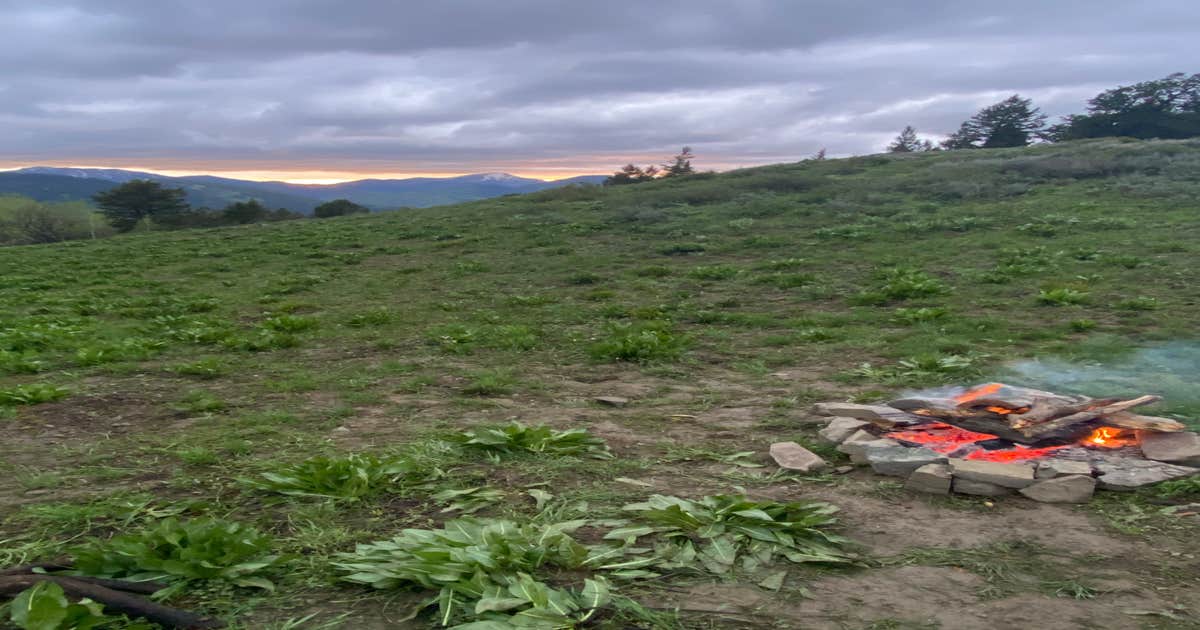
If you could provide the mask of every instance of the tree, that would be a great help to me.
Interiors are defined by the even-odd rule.
[[[222,222],[226,224],[246,224],[269,220],[270,211],[256,199],[252,199],[248,201],[236,202],[227,205],[222,211]]]
[[[631,163],[624,166],[618,171],[604,180],[603,185],[620,185],[640,183],[658,178],[660,173],[658,167],[652,165],[648,166],[644,169]]]
[[[148,180],[133,180],[114,188],[94,195],[93,200],[114,228],[122,232],[130,231],[145,220],[161,220],[165,219],[169,222],[171,217],[187,211],[191,208],[186,201],[184,190],[177,188],[167,188],[156,182]]]
[[[314,210],[314,216],[318,218],[325,218],[362,213],[369,213],[371,209],[355,203],[346,199],[336,199],[317,206]]]
[[[1088,138],[1120,136],[1147,139],[1153,138],[1178,139],[1200,136],[1200,74],[1186,75],[1182,73],[1175,73],[1163,78],[1107,90],[1088,101],[1088,114],[1067,116],[1062,122],[1051,127],[1047,135],[1054,140],[1068,140]]]
[[[33,244],[52,243],[84,237],[88,231],[81,217],[62,209],[31,201],[12,210],[6,218],[0,221],[0,237],[7,233],[7,240],[18,243]]]
[[[690,147],[684,146],[679,154],[673,158],[673,163],[663,165],[661,177],[673,177],[693,174],[694,170],[691,164],[691,160],[695,157]]]
[[[1046,118],[1032,103],[1031,99],[1024,99],[1015,94],[1009,98],[982,109],[970,119],[962,123],[959,130],[942,143],[943,148],[950,149],[1017,147],[1029,145],[1044,127]]]
[[[930,151],[934,150],[934,144],[928,140],[919,139],[914,128],[908,124],[887,148],[888,152],[898,153],[921,152]]]

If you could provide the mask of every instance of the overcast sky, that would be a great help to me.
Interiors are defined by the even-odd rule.
[[[503,171],[550,177],[611,170],[627,161],[662,161],[684,144],[694,147],[700,169],[800,160],[825,146],[831,156],[877,152],[907,123],[930,137],[948,134],[977,109],[1018,91],[1054,117],[1083,109],[1086,99],[1109,87],[1200,69],[1200,3],[1195,0],[1055,0],[1051,1],[891,0],[657,0],[653,2],[599,2],[588,0],[0,0],[0,168],[33,164],[100,165],[297,178],[337,178],[365,174],[457,173]]]

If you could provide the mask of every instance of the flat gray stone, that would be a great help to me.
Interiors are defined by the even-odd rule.
[[[852,435],[867,426],[872,424],[866,421],[847,417],[834,417],[825,428],[818,432],[819,437],[824,441],[831,444],[840,444]]]
[[[875,472],[879,474],[906,478],[919,468],[928,464],[941,463],[947,463],[947,456],[922,447],[914,448],[901,445],[868,445],[864,450],[864,457]]]
[[[928,422],[929,418],[913,415],[885,405],[867,405],[850,403],[828,402],[814,404],[813,413],[824,416],[847,417],[885,425],[887,426],[916,424]]]
[[[915,470],[909,477],[905,484],[906,489],[919,492],[943,495],[949,494],[952,484],[952,476],[948,464],[926,464]]]
[[[987,496],[991,497],[1008,495],[1014,492],[1012,489],[1002,486],[990,483],[955,477],[952,484],[952,489],[955,493],[979,496]]]
[[[597,403],[605,406],[618,407],[624,407],[629,403],[629,399],[623,397],[613,396],[599,396],[592,399]]]
[[[1038,463],[1035,475],[1036,479],[1047,479],[1069,475],[1085,475],[1090,476],[1092,472],[1091,464],[1086,461],[1069,460],[1059,459],[1048,459]]]
[[[952,459],[950,463],[951,470],[956,480],[962,479],[987,483],[1015,489],[1023,488],[1030,485],[1034,482],[1034,469],[1032,465],[1024,462],[1013,463]]]
[[[1046,503],[1084,503],[1092,498],[1096,485],[1096,480],[1088,475],[1065,475],[1041,480],[1025,488],[1018,490],[1021,494],[1035,501]]]
[[[1117,491],[1130,491],[1164,481],[1188,477],[1200,473],[1200,468],[1174,465],[1155,461],[1113,457],[1097,460],[1094,465],[1099,474],[1097,479],[1100,488]]]
[[[1142,432],[1140,436],[1140,446],[1145,457],[1153,460],[1189,466],[1200,467],[1200,435],[1193,432],[1162,433]]]
[[[820,469],[826,466],[826,462],[819,456],[800,445],[794,442],[779,442],[771,445],[769,451],[770,455],[781,468],[805,472],[809,472]]]
[[[899,442],[889,439],[877,437],[865,431],[859,431],[838,446],[837,450],[848,455],[853,464],[864,465],[869,463],[866,457],[865,451],[868,446],[900,446]]]

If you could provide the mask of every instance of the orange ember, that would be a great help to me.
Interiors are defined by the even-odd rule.
[[[1001,390],[1005,386],[1000,383],[990,383],[970,389],[954,398],[957,403],[962,404],[986,396],[993,394]]]
[[[1136,444],[1136,438],[1130,437],[1121,429],[1109,427],[1099,427],[1083,440],[1084,444],[1109,448],[1118,448],[1132,444]]]
[[[1067,446],[1053,446],[1041,448],[1029,448],[1014,444],[1013,448],[993,451],[983,450],[976,451],[964,456],[968,460],[1000,462],[1016,462],[1045,457]]]
[[[927,425],[922,425],[919,429],[907,431],[888,432],[884,437],[923,445],[931,450],[942,453],[950,453],[963,445],[996,438],[995,435],[969,431],[943,423],[934,423]]]

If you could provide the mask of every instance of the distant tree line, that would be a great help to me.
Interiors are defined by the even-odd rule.
[[[1200,137],[1200,74],[1175,73],[1163,78],[1107,90],[1088,100],[1087,113],[1067,115],[1057,124],[1047,125],[1047,117],[1028,99],[1015,94],[976,113],[939,145],[919,138],[913,126],[907,126],[886,149],[897,153],[984,148],[1021,147],[1037,141],[1052,142],[1104,137],[1128,137],[1142,139],[1176,139]]]
[[[222,209],[194,208],[188,203],[183,189],[165,187],[161,183],[149,180],[133,180],[92,196],[93,207],[84,202],[44,203],[17,196],[0,197],[0,245],[37,244],[101,237],[142,229],[168,230],[225,226],[304,219],[305,215],[282,208],[270,209],[256,199],[231,202]],[[367,208],[343,198],[323,203],[314,209],[312,217],[321,218],[371,212]]]
[[[695,172],[690,162],[695,158],[690,147],[685,146],[681,149],[680,153],[673,157],[671,163],[658,166],[653,164],[643,168],[630,163],[626,165],[605,180],[602,184],[607,186],[632,184],[667,178],[691,175]]]

